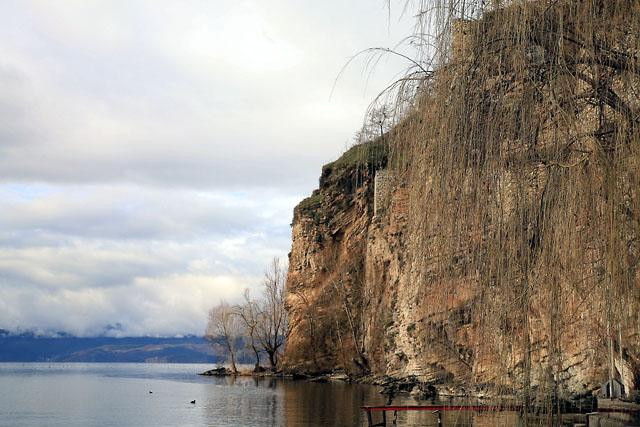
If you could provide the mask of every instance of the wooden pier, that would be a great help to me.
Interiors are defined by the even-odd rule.
[[[372,427],[383,426],[387,426],[387,412],[393,412],[393,418],[392,423],[396,425],[397,417],[397,413],[401,411],[427,411],[432,413],[437,416],[439,426],[443,426],[442,413],[448,411],[462,411],[485,412],[513,411],[518,412],[522,411],[522,406],[512,405],[459,405],[390,405],[388,406],[363,406],[362,408],[367,414],[368,426]],[[373,413],[380,412],[382,415],[382,420],[377,423],[373,424]]]
[[[387,426],[387,412],[393,412],[392,426],[397,423],[397,414],[401,411],[423,411],[430,412],[436,416],[438,426],[444,426],[443,421],[442,413],[449,411],[492,412],[518,412],[522,414],[523,410],[523,406],[519,405],[403,405],[391,405],[387,406],[363,406],[362,409],[367,413],[368,427],[383,427]],[[601,408],[594,412],[585,412],[581,413],[585,416],[586,427],[589,427],[591,417],[595,418],[607,414],[615,413],[635,415],[640,415],[640,410],[628,408]],[[374,424],[373,418],[374,413],[381,413],[381,420]]]

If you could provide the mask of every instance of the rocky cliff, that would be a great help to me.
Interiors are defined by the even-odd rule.
[[[285,353],[289,369],[311,372],[341,369],[353,374],[416,378],[461,393],[491,390],[503,393],[535,392],[539,396],[596,392],[607,379],[618,378],[630,393],[640,382],[640,193],[640,138],[638,40],[640,13],[638,2],[597,2],[598,21],[584,2],[536,2],[493,12],[476,23],[464,23],[462,42],[455,33],[451,59],[434,74],[401,124],[379,140],[356,146],[322,170],[319,189],[296,207],[292,227],[293,243],[289,261],[287,301],[292,329]]]

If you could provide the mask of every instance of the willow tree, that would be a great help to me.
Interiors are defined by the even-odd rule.
[[[468,371],[471,379],[488,363],[503,367],[496,381],[507,389],[517,386],[527,408],[534,398],[550,406],[568,381],[565,346],[585,328],[593,334],[593,343],[582,349],[608,368],[602,376],[619,377],[638,353],[640,326],[640,282],[637,274],[640,251],[640,5],[637,0],[558,0],[518,1],[428,0],[405,3],[406,8],[416,7],[417,31],[408,40],[418,49],[406,76],[390,87],[396,99],[398,116],[390,153],[396,174],[407,184],[410,192],[409,242],[415,277],[426,290],[445,279],[473,281],[475,290],[471,312],[479,339]],[[446,296],[429,304],[445,304]]]

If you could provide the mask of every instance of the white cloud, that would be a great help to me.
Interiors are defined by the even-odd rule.
[[[288,253],[292,207],[316,186],[321,165],[335,158],[358,127],[368,101],[403,64],[384,61],[367,86],[359,64],[348,70],[330,98],[335,77],[349,56],[368,46],[391,45],[410,30],[407,20],[388,24],[383,2],[357,1],[300,2],[296,0],[156,1],[11,0],[0,3],[0,328],[60,329],[82,334],[100,333],[108,324],[122,323],[122,334],[172,334],[201,333],[207,307],[222,297],[234,299],[244,287],[257,285],[268,258]]]
[[[274,256],[282,256],[288,245],[290,214],[295,198],[272,191],[235,193],[149,188],[130,186],[10,186],[0,186],[0,231],[0,261],[0,295],[5,309],[0,308],[0,327],[61,330],[83,335],[101,333],[108,324],[122,323],[122,334],[178,334],[202,332],[207,309],[221,299],[236,300],[245,287],[258,287],[263,267]]]

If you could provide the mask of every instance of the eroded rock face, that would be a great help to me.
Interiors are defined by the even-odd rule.
[[[349,311],[353,298],[358,299],[362,293],[365,282],[367,238],[372,219],[374,165],[369,163],[361,164],[356,161],[343,164],[339,162],[324,167],[320,181],[320,188],[296,207],[292,227],[293,241],[289,262],[287,303],[293,332],[288,340],[286,354],[289,366],[300,371],[320,372],[341,367],[349,368],[358,352],[355,345],[353,322],[362,322],[364,318],[361,310]],[[362,341],[362,328],[357,328],[356,340]]]
[[[292,229],[293,242],[289,260],[287,303],[293,330],[286,347],[286,363],[289,370],[313,373],[342,370],[355,375],[371,374],[399,378],[415,377],[422,383],[440,384],[452,393],[481,394],[491,390],[508,393],[521,388],[524,357],[517,335],[523,332],[518,328],[503,324],[502,329],[490,329],[472,308],[479,298],[476,282],[471,276],[426,281],[412,253],[413,232],[409,230],[409,191],[401,179],[394,179],[386,207],[374,215],[374,178],[378,168],[386,163],[378,158],[377,163],[359,162],[332,164],[324,167],[318,191],[296,207]],[[608,350],[599,331],[603,322],[596,310],[568,305],[562,319],[573,319],[574,323],[563,328],[561,339],[562,391],[569,394],[583,394],[595,391],[608,376]],[[550,382],[548,342],[549,319],[543,306],[549,299],[540,296],[532,305],[531,333],[533,342],[531,376],[534,389],[543,391]],[[639,373],[637,324],[631,322],[619,331],[623,338],[623,358],[616,347],[615,363],[628,387],[635,388]],[[497,346],[503,345],[500,351],[490,351]]]
[[[594,16],[587,3],[566,1],[549,6],[542,2],[518,2],[490,13],[481,20],[455,25],[453,58],[436,71],[426,90],[416,97],[415,106],[384,139],[353,148],[323,170],[319,189],[295,209],[288,286],[288,305],[293,332],[285,351],[291,369],[314,371],[341,369],[351,373],[415,379],[421,383],[439,384],[453,393],[524,393],[536,397],[590,394],[612,376],[622,382],[628,391],[640,384],[640,157],[638,31],[640,14],[629,14],[617,3],[600,1],[599,16]],[[605,40],[617,53],[615,62],[595,39]],[[635,31],[612,31],[609,21]],[[581,42],[561,36],[568,27]],[[386,158],[389,145],[393,147],[389,169]],[[499,49],[485,49],[499,40]],[[628,7],[638,8],[637,2],[626,1]]]

